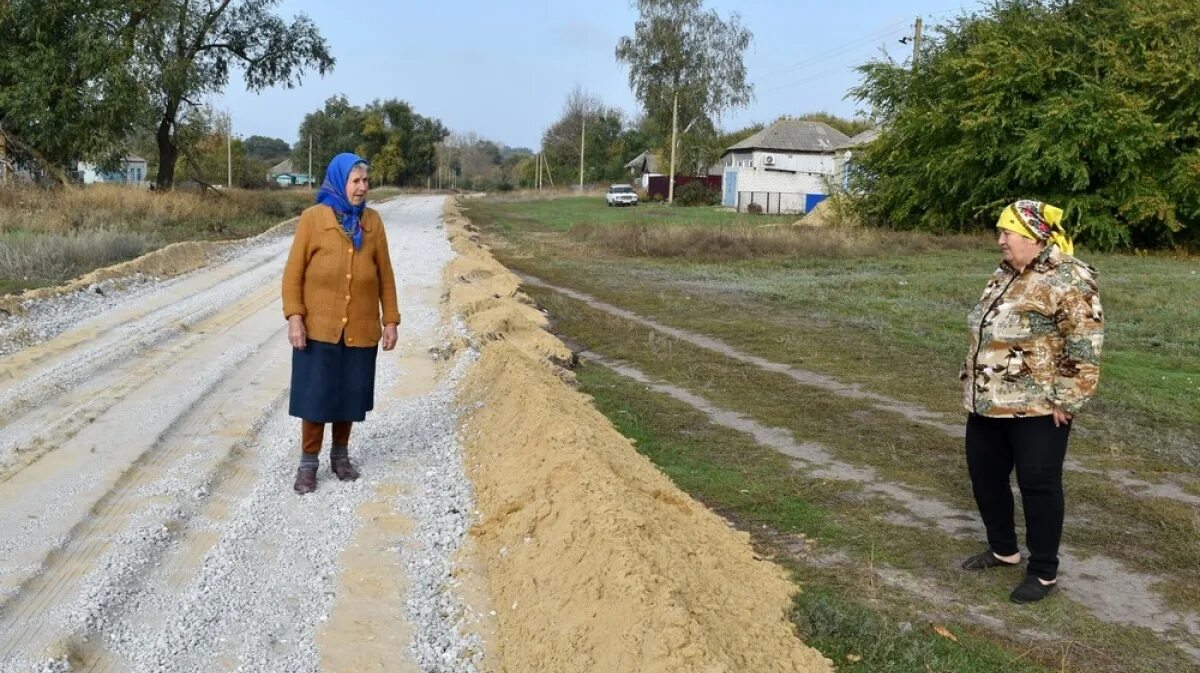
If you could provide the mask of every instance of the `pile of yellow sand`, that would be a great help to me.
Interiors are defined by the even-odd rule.
[[[497,616],[498,642],[488,643],[489,669],[505,673],[643,672],[661,673],[823,672],[833,670],[829,661],[799,640],[787,616],[795,588],[780,567],[754,556],[749,539],[681,491],[614,429],[556,364],[570,359],[565,345],[544,330],[546,319],[518,289],[518,280],[472,240],[468,224],[453,206],[448,206],[445,221],[459,258],[447,269],[450,305],[464,315],[481,353],[461,393],[464,408],[471,409],[464,428],[467,462],[481,515],[471,530]]]

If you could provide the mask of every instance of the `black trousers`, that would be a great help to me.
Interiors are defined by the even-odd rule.
[[[1064,498],[1062,484],[1062,472],[1070,428],[1069,424],[1055,427],[1052,416],[1016,418],[992,418],[970,413],[966,428],[966,457],[975,499],[985,526],[990,549],[998,555],[1007,556],[1019,552],[1014,524],[1014,500],[1009,478],[1015,468],[1025,516],[1027,543],[1029,551],[1027,573],[1049,581],[1057,577],[1058,553],[1064,518]]]

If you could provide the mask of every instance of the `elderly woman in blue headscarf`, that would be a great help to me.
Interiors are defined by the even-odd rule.
[[[352,423],[364,420],[366,412],[372,409],[377,348],[394,349],[400,320],[396,287],[384,225],[378,213],[366,206],[369,178],[367,162],[353,153],[343,153],[333,157],[316,198],[316,204],[305,210],[299,220],[282,279],[282,303],[293,353],[289,413],[301,419],[301,459],[294,487],[300,495],[316,490],[318,462],[326,423],[332,423],[330,461],[331,471],[342,481],[353,481],[360,475],[349,459],[348,447]]]

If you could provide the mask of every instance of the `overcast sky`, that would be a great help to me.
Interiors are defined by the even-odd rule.
[[[454,132],[472,131],[497,142],[536,149],[543,131],[559,117],[567,94],[577,85],[633,116],[640,109],[628,86],[628,70],[613,57],[616,40],[631,33],[638,14],[630,3],[619,0],[512,2],[452,0],[414,2],[283,0],[276,11],[285,18],[305,13],[317,23],[338,63],[324,79],[310,74],[296,90],[271,89],[257,95],[246,92],[241,79],[235,75],[224,95],[212,98],[214,106],[231,111],[235,134],[272,136],[294,143],[303,115],[321,108],[328,97],[344,93],[354,105],[364,105],[377,98],[399,98],[411,104],[418,113],[439,119]],[[725,17],[737,10],[754,40],[744,59],[756,96],[748,108],[732,111],[721,121],[726,130],[773,120],[781,115],[823,110],[849,117],[859,108],[845,93],[859,82],[854,67],[886,51],[898,60],[908,59],[912,48],[897,41],[911,33],[917,15],[929,26],[981,5],[981,0],[736,0],[710,0],[705,4]]]

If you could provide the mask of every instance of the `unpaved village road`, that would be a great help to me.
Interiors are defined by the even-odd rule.
[[[290,489],[298,456],[297,421],[286,414],[290,353],[280,308],[279,281],[291,236],[262,237],[221,263],[140,293],[50,339],[0,359],[0,669],[4,673],[32,671],[387,671],[472,670],[481,650],[466,607],[449,591],[452,558],[465,531],[471,504],[456,437],[453,387],[470,353],[436,366],[429,352],[456,330],[440,309],[442,268],[454,256],[440,223],[442,197],[403,198],[377,206],[387,224],[404,317],[398,349],[380,358],[375,411],[357,429],[350,445],[365,478],[347,485],[333,479],[323,455],[318,492],[300,499]]]
[[[280,276],[291,238],[284,228],[182,263],[196,271],[165,281],[132,278],[69,289],[0,320],[0,622],[0,673],[87,671],[133,673],[287,672],[592,673],[596,671],[829,673],[833,663],[800,641],[789,616],[797,586],[785,569],[755,553],[750,537],[688,496],[634,448],[572,383],[571,351],[547,331],[547,318],[520,289],[520,280],[479,245],[459,207],[440,197],[406,197],[377,205],[387,226],[403,318],[398,349],[380,356],[374,411],[355,430],[350,447],[364,478],[341,484],[322,466],[317,493],[299,498],[291,488],[298,460],[298,422],[285,413],[291,359],[279,299]]]

